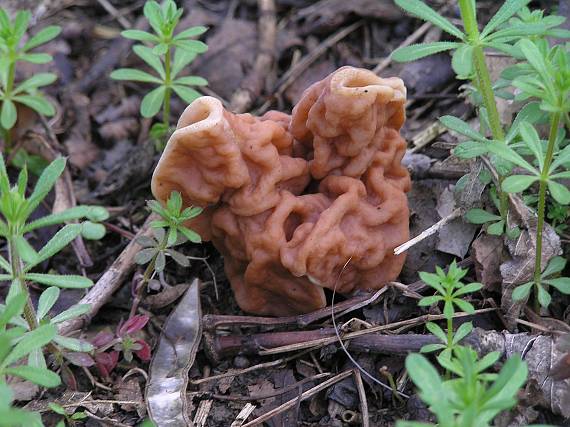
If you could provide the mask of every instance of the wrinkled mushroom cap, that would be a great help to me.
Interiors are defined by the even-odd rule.
[[[240,307],[246,311],[267,315],[287,315],[307,312],[325,306],[324,287],[348,294],[357,289],[377,289],[398,276],[404,261],[404,255],[394,256],[393,249],[409,238],[407,192],[410,186],[409,173],[400,163],[407,145],[398,132],[404,121],[405,86],[399,78],[382,79],[368,70],[344,67],[306,90],[290,117],[280,112],[270,112],[259,119],[248,114],[236,115],[226,111],[218,100],[210,97],[199,98],[186,109],[162,156],[153,176],[152,189],[156,198],[164,203],[172,191],[181,191],[185,204],[205,207],[206,211],[190,225],[206,239],[210,239],[224,256],[226,273]]]

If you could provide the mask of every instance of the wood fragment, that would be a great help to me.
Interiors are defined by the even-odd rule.
[[[231,425],[231,427],[241,427],[254,410],[255,410],[256,406],[251,404],[252,403],[246,403],[246,404],[239,413],[234,421]]]

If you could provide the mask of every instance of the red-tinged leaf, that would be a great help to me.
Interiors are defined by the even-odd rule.
[[[89,354],[80,352],[68,352],[64,353],[64,357],[73,364],[77,366],[88,367],[95,365],[95,361],[93,359]]]
[[[146,341],[142,340],[137,340],[136,343],[143,347],[139,350],[136,350],[135,353],[139,359],[140,359],[145,362],[149,361],[151,358],[151,350],[150,346]]]
[[[119,356],[119,352],[115,351],[110,351],[112,352],[99,353],[95,355],[95,360],[97,368],[102,376],[106,379],[109,378],[110,374],[116,366],[118,362]]]
[[[115,337],[115,336],[112,332],[103,330],[105,331],[103,331],[99,332],[91,341],[92,344],[97,348],[99,348],[108,345]]]
[[[141,330],[146,325],[149,320],[149,316],[145,315],[135,315],[123,323],[119,328],[117,332],[117,336],[121,337],[132,334]]]
[[[61,368],[61,372],[60,372],[63,383],[70,389],[74,391],[78,391],[78,385],[77,380],[73,372],[66,363],[63,363]]]

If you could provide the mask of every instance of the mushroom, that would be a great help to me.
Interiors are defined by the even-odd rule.
[[[204,213],[190,224],[206,240],[211,240],[224,257],[226,273],[240,307],[245,311],[257,314],[282,316],[308,312],[325,306],[324,287],[347,295],[357,289],[378,289],[399,275],[406,255],[393,256],[393,249],[409,238],[409,215],[406,194],[410,187],[410,176],[401,163],[407,145],[399,132],[405,118],[404,104],[407,91],[399,78],[382,79],[370,71],[351,67],[343,67],[306,90],[291,116],[273,110],[261,117],[229,113],[216,98],[202,97],[193,102],[183,113],[153,175],[152,190],[158,201],[165,202],[172,191],[180,191],[185,204],[204,207]]]

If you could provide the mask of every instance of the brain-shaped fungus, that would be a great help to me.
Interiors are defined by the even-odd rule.
[[[219,101],[211,97],[198,98],[183,113],[153,175],[152,190],[157,199],[164,202],[172,191],[180,191],[186,204],[205,207],[205,212],[190,225],[206,240],[211,240],[224,257],[226,272],[238,303],[244,311],[265,315],[287,315],[309,312],[325,305],[324,287],[346,294],[356,289],[377,289],[398,276],[405,256],[393,256],[393,249],[409,238],[409,215],[405,193],[410,189],[410,175],[400,163],[407,145],[398,132],[405,119],[404,105],[406,93],[402,80],[396,78],[383,79],[368,70],[343,67],[306,90],[291,116],[277,112],[270,112],[259,118],[246,114],[235,115],[225,110]]]

